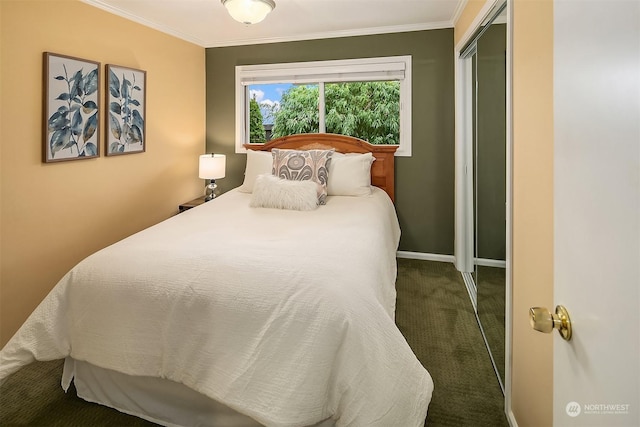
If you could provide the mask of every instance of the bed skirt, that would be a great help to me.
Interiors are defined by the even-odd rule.
[[[79,397],[86,401],[103,405],[134,416],[165,426],[240,427],[259,427],[263,425],[247,416],[242,414],[183,385],[169,380],[153,377],[131,376],[66,357],[62,377],[62,386],[66,392],[73,379]],[[332,420],[326,420],[312,427],[330,427],[335,425]]]

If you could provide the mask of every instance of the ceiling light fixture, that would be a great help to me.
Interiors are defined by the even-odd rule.
[[[247,24],[254,24],[262,21],[276,6],[274,0],[221,0],[222,4],[226,7],[229,13],[236,21]]]

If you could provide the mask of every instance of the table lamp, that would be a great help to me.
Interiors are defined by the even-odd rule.
[[[202,179],[209,179],[210,183],[206,186],[205,193],[205,201],[209,201],[216,197],[216,191],[217,186],[215,182],[216,179],[220,179],[225,177],[226,160],[226,156],[221,154],[215,154],[204,154],[199,157],[199,177]]]

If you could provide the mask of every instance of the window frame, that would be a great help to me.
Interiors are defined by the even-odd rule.
[[[363,81],[379,81],[398,80],[400,84],[400,139],[395,156],[401,156],[410,157],[412,152],[411,111],[412,102],[411,55],[399,56],[337,60],[283,63],[235,66],[235,102],[236,106],[235,119],[235,153],[246,153],[243,143],[248,142],[249,130],[249,123],[248,116],[250,97],[247,87],[253,84],[288,83],[300,84],[309,83],[317,83],[324,94],[324,83],[333,83]],[[319,100],[320,127],[321,131],[324,127],[324,95]]]

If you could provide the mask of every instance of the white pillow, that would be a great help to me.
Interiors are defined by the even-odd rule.
[[[250,207],[257,207],[307,211],[316,209],[318,205],[317,189],[317,185],[314,181],[310,180],[297,181],[284,179],[268,174],[262,174],[257,177],[254,184],[253,191],[250,202]]]
[[[327,191],[328,195],[345,196],[365,196],[371,194],[371,166],[375,159],[371,153],[360,154],[356,153],[342,154],[336,153],[333,157],[329,169]]]
[[[267,151],[263,151],[247,150],[247,157],[244,181],[242,185],[237,190],[244,193],[252,193],[255,181],[258,175],[265,174],[270,174],[272,170],[272,166],[273,162],[272,153]]]

